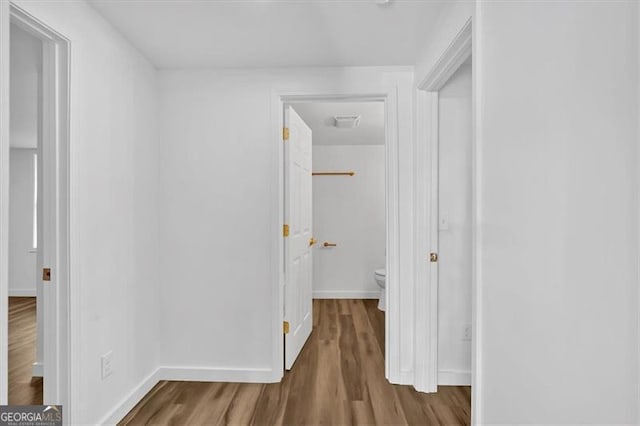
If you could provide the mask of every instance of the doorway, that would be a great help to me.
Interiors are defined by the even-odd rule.
[[[41,219],[38,190],[44,186],[38,180],[43,176],[39,162],[42,145],[42,117],[43,45],[41,40],[12,23],[10,27],[10,162],[9,197],[9,290],[9,312],[8,403],[14,405],[33,405],[42,404],[44,363],[43,355],[44,329],[42,282],[37,273],[41,269],[43,248]]]
[[[386,196],[385,215],[386,219],[385,228],[386,254],[385,271],[387,307],[384,316],[384,376],[394,384],[402,381],[400,365],[400,319],[399,304],[400,292],[398,287],[399,231],[398,216],[399,203],[398,196],[398,145],[397,92],[391,89],[388,93],[366,94],[339,94],[333,93],[305,94],[280,94],[274,93],[273,100],[274,111],[279,111],[274,116],[274,127],[278,148],[275,152],[278,159],[278,180],[282,183],[274,200],[274,210],[281,213],[273,220],[277,235],[273,242],[277,275],[276,282],[281,283],[274,290],[272,303],[274,307],[273,325],[274,329],[274,370],[281,378],[284,373],[283,361],[285,336],[282,329],[287,327],[285,315],[285,262],[283,230],[285,203],[284,183],[285,179],[285,146],[283,130],[285,105],[330,102],[336,103],[345,102],[378,102],[384,105],[385,153],[385,176],[384,187]],[[371,271],[371,282],[375,284],[374,271]],[[328,237],[325,242],[333,243]],[[324,240],[321,242],[324,248]]]
[[[386,267],[385,106],[383,102],[317,101],[285,104],[284,118],[289,134],[285,144],[285,222],[288,231],[285,237],[285,284],[284,317],[289,329],[285,336],[285,369],[289,370],[311,332],[313,318],[314,328],[323,327],[318,321],[329,321],[320,311],[336,310],[338,301],[349,301],[353,308],[370,314],[367,321],[360,325],[379,340],[384,355],[384,312],[386,308]],[[332,324],[337,331],[341,328],[336,324]]]
[[[438,270],[438,385],[471,385],[471,352],[472,332],[471,309],[472,245],[471,201],[472,185],[471,151],[472,145],[472,110],[471,106],[472,86],[472,61],[470,57],[449,79],[439,91],[438,104],[439,133],[438,144],[438,175],[437,184],[438,230],[436,244],[438,256],[437,266]]]
[[[480,284],[477,265],[479,233],[478,189],[480,185],[478,174],[479,161],[477,152],[476,127],[478,112],[476,86],[477,74],[473,61],[473,19],[468,19],[418,86],[417,109],[418,119],[416,154],[416,233],[419,237],[416,246],[416,303],[423,308],[416,310],[416,350],[415,379],[416,389],[426,392],[439,392],[438,384],[470,384],[471,410],[472,423],[478,417],[481,406],[479,369],[482,337],[477,297]]]
[[[8,327],[2,330],[0,376],[7,379],[0,388],[0,403],[64,405],[69,409],[70,322],[69,317],[69,117],[69,42],[55,31],[14,4],[7,3],[4,10],[10,38],[1,48],[11,54],[2,58],[12,71],[11,78],[2,73],[3,81],[11,91],[3,94],[2,103],[10,106],[10,130],[0,135],[0,172],[9,178],[1,192],[2,244],[0,251],[7,254],[8,273],[0,274],[0,294],[7,298],[0,306],[0,316]],[[9,300],[20,295],[23,299]],[[68,410],[64,421],[69,421]]]

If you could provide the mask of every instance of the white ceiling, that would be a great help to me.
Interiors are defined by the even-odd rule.
[[[293,108],[312,130],[313,145],[384,145],[385,141],[384,116],[384,102],[315,102],[294,104]],[[337,115],[361,115],[361,122],[358,128],[353,129],[335,128],[333,118]]]
[[[186,68],[209,67],[221,68],[250,67],[372,66],[379,65],[413,65],[444,5],[443,0],[392,0],[386,4],[379,4],[372,0],[130,0],[88,0],[94,7],[159,68]]]

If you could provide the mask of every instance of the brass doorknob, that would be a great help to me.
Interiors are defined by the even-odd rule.
[[[312,246],[317,243],[317,240],[315,238],[311,237],[309,242],[309,246]]]

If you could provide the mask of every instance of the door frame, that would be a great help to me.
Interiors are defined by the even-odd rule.
[[[471,283],[472,327],[472,364],[471,368],[472,386],[472,424],[480,418],[481,400],[480,372],[482,335],[481,330],[481,312],[477,297],[480,293],[479,264],[480,255],[479,204],[480,177],[479,170],[480,161],[477,134],[478,113],[476,89],[478,76],[473,33],[473,18],[469,18],[418,86],[417,103],[417,124],[418,138],[416,146],[416,236],[416,293],[415,388],[424,392],[437,392],[438,378],[438,265],[430,261],[429,254],[438,251],[438,212],[439,172],[438,168],[439,126],[439,92],[452,76],[468,58],[474,56],[472,71],[472,130],[471,169],[472,183],[471,191],[472,259]]]
[[[385,170],[386,216],[386,248],[387,252],[386,267],[387,272],[386,281],[387,309],[385,317],[385,377],[392,383],[401,383],[403,379],[400,366],[400,322],[399,255],[400,250],[399,233],[399,200],[398,183],[399,179],[398,160],[398,88],[394,86],[384,92],[370,93],[298,92],[272,91],[272,102],[273,142],[277,148],[273,150],[273,160],[277,167],[277,176],[278,188],[272,197],[273,203],[271,211],[275,213],[272,218],[272,263],[273,267],[272,278],[274,285],[272,290],[272,340],[273,344],[272,361],[273,381],[280,381],[284,374],[284,337],[283,332],[284,304],[284,245],[282,231],[284,220],[284,155],[283,138],[284,106],[293,103],[332,102],[383,102],[385,106]]]
[[[44,186],[41,204],[42,220],[47,222],[42,233],[44,252],[43,264],[51,268],[51,281],[43,286],[44,324],[44,376],[43,399],[45,404],[59,404],[65,406],[65,422],[70,422],[71,383],[70,312],[70,224],[69,220],[70,204],[70,147],[69,96],[70,43],[68,39],[15,4],[1,1],[0,12],[0,67],[0,104],[2,108],[0,142],[0,174],[2,182],[0,189],[0,300],[0,317],[3,325],[0,329],[0,352],[2,360],[0,364],[0,377],[6,378],[0,384],[0,405],[8,402],[8,295],[8,250],[9,172],[9,74],[9,40],[10,24],[14,24],[42,41],[43,45],[42,93],[40,100],[42,111],[39,127],[41,138],[40,148]]]

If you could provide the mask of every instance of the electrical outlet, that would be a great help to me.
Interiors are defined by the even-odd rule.
[[[112,351],[110,351],[105,354],[101,356],[101,376],[102,380],[104,380],[113,374],[112,355]]]
[[[468,341],[472,340],[472,325],[470,324],[465,324],[463,328],[463,335],[462,340],[464,341]]]

